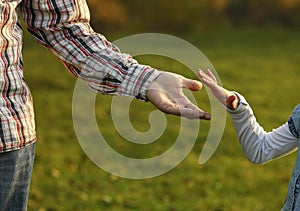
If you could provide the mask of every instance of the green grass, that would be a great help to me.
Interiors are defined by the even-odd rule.
[[[116,177],[102,170],[90,161],[81,148],[75,136],[72,119],[72,97],[75,80],[65,69],[63,65],[49,52],[35,44],[26,36],[24,49],[25,75],[34,96],[38,138],[35,163],[30,193],[28,210],[40,211],[65,210],[195,210],[223,211],[256,210],[280,210],[286,195],[289,178],[296,159],[296,153],[264,165],[254,165],[248,162],[243,154],[229,118],[221,143],[212,158],[202,166],[197,163],[210,126],[210,122],[201,122],[198,139],[193,149],[186,159],[171,171],[158,177],[142,180],[133,180]],[[252,106],[260,123],[268,130],[278,126],[286,121],[294,106],[300,102],[298,88],[300,76],[299,65],[300,31],[269,30],[243,30],[207,32],[197,35],[183,37],[196,46],[211,60],[225,87],[236,90],[245,95]],[[168,126],[165,132],[157,142],[144,146],[129,143],[117,134],[110,116],[111,96],[97,95],[96,108],[97,121],[104,136],[115,150],[125,155],[138,158],[152,157],[164,152],[173,144],[180,127],[180,119],[168,116]],[[130,116],[133,126],[141,131],[149,130],[148,115],[154,108],[150,103],[134,101],[130,111]],[[196,78],[194,74],[183,65],[168,58],[151,56],[138,57],[141,62],[163,69]],[[210,111],[206,91],[195,94],[199,106],[206,110]]]

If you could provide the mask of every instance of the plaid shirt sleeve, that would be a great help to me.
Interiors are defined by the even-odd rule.
[[[147,100],[146,95],[147,88],[154,79],[158,76],[160,72],[148,66],[141,65],[128,54],[121,53],[117,47],[108,41],[104,36],[93,31],[89,23],[90,19],[89,9],[85,0],[50,0],[46,1],[38,0],[24,0],[21,5],[21,13],[28,27],[28,30],[39,43],[48,48],[57,56],[74,75],[86,81],[91,88],[104,94],[114,94],[130,96],[143,100]]]

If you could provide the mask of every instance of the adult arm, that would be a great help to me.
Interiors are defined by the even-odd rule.
[[[145,65],[141,65],[128,54],[121,53],[118,47],[109,42],[104,36],[98,33],[94,32],[90,25],[90,15],[86,0],[50,0],[46,1],[24,0],[21,5],[21,13],[27,25],[29,31],[38,42],[52,51],[76,77],[79,77],[87,82],[89,87],[104,94],[113,94],[129,96],[145,101],[149,100],[163,112],[193,118],[210,119],[210,115],[193,105],[183,94],[182,88],[187,88],[191,90],[199,90],[202,86],[200,82],[187,79],[176,74],[161,72],[151,67]]]
[[[23,0],[21,6],[21,13],[27,25],[29,31],[36,41],[52,51],[76,77],[79,77],[88,82],[88,84],[92,89],[105,94],[112,94],[127,95],[146,100],[146,87],[159,75],[159,71],[147,66],[140,65],[127,54],[122,54],[118,48],[107,40],[104,36],[93,31],[90,25],[90,15],[88,7],[85,0],[66,0],[62,1],[58,0],[41,1],[29,0]]]

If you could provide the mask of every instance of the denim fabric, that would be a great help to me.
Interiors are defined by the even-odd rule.
[[[282,211],[299,211],[300,209],[300,193],[299,195],[300,189],[300,140],[298,143],[298,158],[291,177],[288,190],[288,194],[283,209],[282,207]],[[299,139],[300,125],[300,105],[296,106],[289,121],[288,120],[290,131],[291,131],[293,135]]]
[[[18,150],[4,153],[0,153],[0,211],[26,211],[27,208],[28,196],[32,171],[34,160],[35,148],[35,144],[31,144]]]
[[[294,108],[291,118],[290,116],[289,124],[291,131],[295,136],[299,138],[300,126],[300,103],[299,105],[295,107],[295,110]]]
[[[295,137],[299,138],[299,134],[297,129],[294,123],[294,122],[292,115],[288,121],[289,127],[289,128],[291,132]]]

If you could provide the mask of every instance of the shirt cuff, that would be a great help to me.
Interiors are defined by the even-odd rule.
[[[129,96],[131,96],[144,101],[148,101],[147,96],[147,92],[148,88],[153,81],[155,79],[160,75],[161,71],[159,71],[151,67],[145,65],[137,64],[132,64],[132,65],[129,69],[129,70],[124,79],[120,85],[117,91],[118,95]]]

